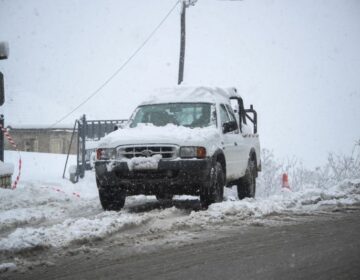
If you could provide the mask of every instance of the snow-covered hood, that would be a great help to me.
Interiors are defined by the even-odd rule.
[[[215,150],[220,140],[220,135],[218,131],[215,127],[199,128],[189,128],[181,126],[178,126],[171,124],[161,127],[154,126],[150,124],[139,124],[136,128],[131,128],[127,127],[123,129],[120,129],[109,134],[100,141],[98,147],[101,148],[114,148],[121,145],[146,144],[173,144],[181,146],[204,146],[209,152]]]

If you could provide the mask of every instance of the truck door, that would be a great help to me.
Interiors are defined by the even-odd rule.
[[[241,160],[241,140],[242,136],[239,132],[239,128],[230,132],[224,133],[222,130],[222,145],[226,160],[227,174],[227,178],[230,180],[234,180],[239,178],[241,174],[240,175],[241,167],[240,168]],[[235,121],[235,117],[231,109],[230,112],[224,104],[220,104],[220,119],[221,129],[223,128],[223,124],[231,121]]]
[[[239,132],[238,139],[238,157],[239,157],[237,161],[238,163],[237,170],[239,177],[245,176],[245,172],[247,167],[250,151],[252,146],[251,147],[252,142],[250,138],[245,138],[244,136],[243,129],[244,131],[246,125],[243,123],[241,117],[238,117],[237,120],[238,121],[241,128]],[[228,109],[232,118],[236,118],[235,114],[233,112],[231,107],[227,106]],[[241,121],[242,123],[241,122],[241,126],[240,123]]]

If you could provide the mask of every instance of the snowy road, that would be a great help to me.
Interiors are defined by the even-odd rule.
[[[68,268],[77,273],[77,262],[84,263],[82,269],[87,270],[96,264],[94,260],[101,259],[101,263],[116,259],[143,259],[150,254],[161,254],[160,251],[168,252],[182,250],[192,243],[203,248],[219,243],[222,238],[236,238],[237,234],[250,236],[248,242],[259,242],[251,239],[253,230],[260,240],[265,240],[274,232],[281,233],[284,227],[295,232],[300,224],[306,234],[307,224],[315,219],[333,219],[341,212],[351,209],[350,219],[359,219],[358,206],[360,202],[360,180],[347,180],[324,187],[312,185],[292,191],[278,189],[270,192],[263,180],[259,181],[257,199],[236,200],[236,191],[226,189],[224,202],[211,205],[207,211],[201,210],[197,197],[176,196],[174,201],[160,203],[153,196],[138,196],[128,197],[124,209],[119,212],[104,212],[100,206],[93,172],[88,172],[84,180],[75,185],[61,178],[59,174],[64,160],[63,156],[27,153],[23,153],[24,171],[21,183],[16,190],[0,190],[0,277],[22,277],[31,270],[36,274],[46,270],[60,278],[59,270],[71,259],[76,267]],[[359,231],[350,223],[346,226],[356,235]],[[8,157],[16,157],[16,153],[7,153]],[[300,234],[293,238],[308,239]],[[324,234],[319,232],[309,233],[310,237],[314,234]],[[261,255],[262,245],[258,247]],[[335,239],[344,237],[335,235]],[[195,258],[196,252],[190,252]],[[204,259],[205,264],[211,260]],[[297,246],[301,247],[300,240]],[[250,259],[255,256],[249,255]]]
[[[300,222],[269,226],[234,227],[225,231],[217,230],[218,235],[209,239],[191,241],[187,244],[177,245],[176,249],[162,246],[156,250],[125,252],[120,244],[106,242],[100,247],[104,250],[88,250],[81,253],[59,258],[56,265],[49,266],[43,265],[25,273],[12,273],[4,274],[4,279],[154,279],[360,279],[360,240],[359,236],[360,228],[360,210],[358,206],[353,206],[329,215],[322,214]]]

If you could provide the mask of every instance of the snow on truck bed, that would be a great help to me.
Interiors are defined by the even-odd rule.
[[[190,231],[195,228],[206,228],[210,230],[217,225],[221,224],[222,226],[238,224],[266,223],[269,217],[283,213],[287,215],[313,213],[327,206],[349,205],[360,202],[360,180],[343,181],[338,184],[325,187],[307,186],[296,191],[282,190],[279,183],[279,188],[269,193],[264,179],[259,180],[256,199],[246,199],[239,201],[236,197],[236,189],[226,189],[224,202],[211,205],[208,210],[198,211],[198,201],[196,197],[182,196],[176,197],[176,203],[164,207],[160,205],[153,196],[138,196],[128,197],[124,209],[119,212],[104,212],[100,205],[95,180],[94,172],[88,171],[84,179],[77,184],[73,184],[66,180],[62,179],[62,172],[65,161],[65,155],[30,153],[22,153],[23,165],[23,172],[19,186],[16,190],[0,189],[0,263],[9,263],[13,260],[8,257],[8,252],[15,254],[25,250],[55,248],[67,248],[78,244],[85,245],[89,242],[99,240],[118,233],[117,239],[129,239],[136,240],[141,235],[142,242],[147,242],[146,236],[152,234],[159,234],[156,240],[160,241],[167,236],[176,236],[185,242]],[[17,162],[17,152],[5,152],[5,161]],[[190,203],[190,207],[181,207],[185,203]],[[125,234],[128,229],[132,229],[131,234]],[[73,156],[70,161],[76,161]]]

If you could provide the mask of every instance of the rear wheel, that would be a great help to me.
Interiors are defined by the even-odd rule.
[[[217,163],[211,168],[210,175],[210,180],[204,183],[203,184],[200,189],[200,200],[202,207],[207,208],[210,204],[218,202],[220,202],[223,200],[223,196],[225,180],[224,172],[222,166],[219,162],[215,162]]]
[[[102,206],[104,210],[113,211],[118,211],[122,209],[124,207],[126,196],[125,192],[120,189],[114,189],[113,187],[101,185],[98,180],[97,181],[96,179],[98,188],[100,201]]]
[[[238,180],[237,184],[238,198],[241,199],[248,197],[255,197],[256,187],[256,164],[254,160],[249,160],[245,175]]]

